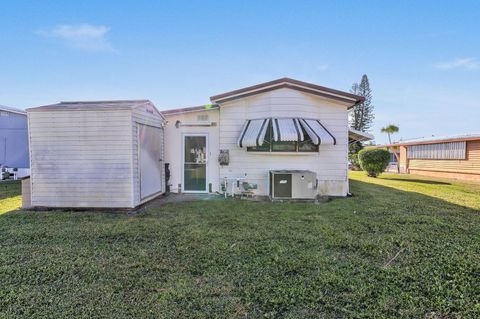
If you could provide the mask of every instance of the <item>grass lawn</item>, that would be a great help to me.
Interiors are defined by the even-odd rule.
[[[196,318],[256,318],[261,317],[284,318],[480,318],[480,185],[407,176],[384,175],[377,179],[368,178],[359,173],[352,173],[351,188],[355,197],[335,200],[320,205],[302,204],[276,204],[229,200],[205,201],[165,205],[130,217],[122,214],[10,211],[19,206],[18,183],[8,184],[9,196],[1,194],[4,184],[0,184],[0,229],[0,317],[35,317]]]
[[[0,182],[0,215],[7,212],[20,208],[22,204],[21,191],[21,180],[15,181],[6,181]]]

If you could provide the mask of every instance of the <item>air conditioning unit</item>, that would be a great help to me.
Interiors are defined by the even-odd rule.
[[[317,192],[318,183],[315,172],[304,170],[270,170],[270,199],[315,199],[318,193]]]

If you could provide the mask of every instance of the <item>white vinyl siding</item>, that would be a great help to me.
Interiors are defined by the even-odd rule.
[[[161,147],[162,169],[161,180],[162,178],[161,187],[162,191],[165,191],[165,174],[164,170],[165,156],[165,147],[163,124],[163,119],[155,112],[154,114],[147,112],[145,106],[141,106],[132,110],[132,124],[133,147],[132,151],[133,157],[133,176],[134,181],[133,186],[134,200],[135,206],[136,206],[150,199],[148,197],[142,200],[141,201],[140,186],[139,154],[138,145],[138,135],[139,129],[138,124],[142,124],[157,127],[162,127],[161,136],[162,145]]]
[[[29,124],[31,166],[32,206],[65,207],[132,207],[131,170],[131,116],[128,110],[116,110],[114,111],[74,111],[32,112],[28,114]]]
[[[178,188],[180,184],[183,189],[183,173],[184,167],[183,163],[184,159],[183,139],[185,135],[204,135],[208,136],[207,172],[207,182],[212,184],[212,192],[220,191],[218,155],[219,153],[219,109],[211,109],[209,110],[201,110],[193,112],[168,115],[166,114],[167,123],[165,129],[165,138],[167,150],[166,155],[166,163],[171,164],[169,166],[171,174],[169,182],[172,192],[178,192],[183,190]],[[214,126],[204,126],[206,117],[208,117],[209,121],[217,124]],[[181,123],[188,123],[190,126],[182,126],[176,127],[177,120]],[[239,136],[235,136],[235,144],[238,137]]]
[[[466,141],[461,141],[459,142],[454,142],[440,143],[420,145],[413,145],[407,147],[408,157],[410,159],[466,159]]]
[[[140,201],[139,189],[138,144],[137,125],[140,123],[160,128],[162,157],[164,149],[163,140],[163,118],[150,103],[143,103],[138,106],[115,108],[115,106],[103,107],[92,102],[91,109],[67,109],[72,106],[60,106],[59,109],[35,110],[28,112],[31,171],[31,186],[32,206],[59,207],[133,208],[151,198]],[[163,173],[161,177],[161,192],[165,190]]]
[[[230,165],[219,167],[220,173],[220,184],[224,177],[232,179],[246,176],[248,182],[258,184],[257,195],[268,195],[268,170],[310,170],[316,172],[319,180],[319,189],[323,194],[344,196],[348,191],[347,161],[348,149],[348,113],[346,105],[295,90],[284,88],[220,104],[220,149],[230,150]],[[269,153],[247,152],[246,148],[240,148],[237,144],[238,139],[246,120],[254,118],[283,118],[295,117],[315,119],[319,119],[325,127],[336,139],[336,145],[319,145],[319,152],[313,153],[289,153],[275,152]]]

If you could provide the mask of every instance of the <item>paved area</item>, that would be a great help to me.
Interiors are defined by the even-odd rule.
[[[170,193],[164,196],[160,196],[151,201],[146,204],[147,207],[158,207],[168,203],[178,203],[194,201],[205,200],[224,200],[224,196],[219,194],[186,194]]]

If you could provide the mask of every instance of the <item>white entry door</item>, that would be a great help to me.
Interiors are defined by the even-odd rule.
[[[162,168],[163,162],[161,149],[162,145],[162,132],[160,128],[139,124],[138,123],[139,131],[138,137],[139,153],[140,181],[140,194],[142,199],[162,191]]]
[[[183,143],[183,192],[196,192],[198,193],[207,192],[207,172],[208,150],[207,135],[196,134],[194,135],[185,135]]]

